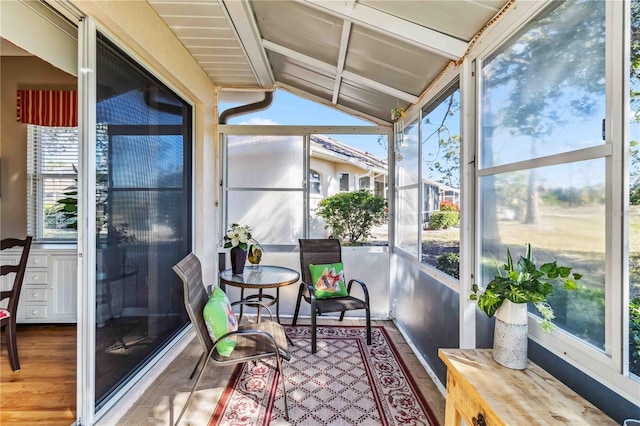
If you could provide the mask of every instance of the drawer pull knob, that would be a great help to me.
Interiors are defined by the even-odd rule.
[[[36,315],[38,311],[37,310],[33,310],[32,313],[32,315]]]
[[[486,422],[484,417],[482,413],[478,413],[477,417],[472,417],[472,422],[474,426],[486,426]]]
[[[34,259],[32,263],[36,264],[40,262],[39,261],[38,259]]]
[[[32,295],[33,297],[37,297],[38,295],[38,293],[37,292],[33,292]]]
[[[35,274],[32,278],[33,281],[38,281],[38,276],[36,275]]]

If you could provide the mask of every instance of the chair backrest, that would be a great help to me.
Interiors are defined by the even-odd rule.
[[[185,308],[194,327],[196,334],[204,352],[207,353],[214,347],[207,330],[203,315],[203,309],[209,299],[202,280],[202,272],[200,260],[195,254],[191,253],[174,266],[173,269],[183,282]]]
[[[2,251],[16,247],[22,247],[22,252],[19,263],[16,265],[2,265],[0,268],[0,277],[11,273],[15,273],[14,281],[12,288],[1,292],[0,300],[7,298],[9,299],[7,306],[7,308],[14,316],[16,312],[22,285],[24,280],[32,239],[32,236],[27,236],[24,240],[12,238],[1,239],[0,248]]]
[[[309,264],[326,264],[342,262],[341,251],[341,246],[338,239],[299,239],[300,251],[300,260],[302,279],[303,283],[312,284],[309,268]]]

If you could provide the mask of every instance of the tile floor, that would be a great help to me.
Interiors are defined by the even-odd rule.
[[[195,338],[183,352],[155,382],[145,392],[117,424],[122,425],[173,425],[185,403],[195,379],[189,380],[189,376],[201,353],[201,349]],[[204,376],[181,421],[180,425],[189,425],[206,426],[235,366],[208,368]],[[444,415],[445,399],[422,366],[401,334],[391,321],[372,321],[373,325],[381,325],[385,327],[423,395],[431,407],[440,424],[444,425]],[[318,319],[318,324],[333,325],[341,324],[338,320]],[[364,325],[364,320],[353,320],[345,319],[342,324],[349,325]],[[308,324],[308,320],[301,319],[298,324]]]

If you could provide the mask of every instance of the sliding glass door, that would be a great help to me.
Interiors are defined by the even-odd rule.
[[[96,314],[95,381],[97,409],[178,332],[189,322],[183,304],[182,283],[172,271],[172,266],[191,251],[191,107],[103,37],[98,34],[97,45],[96,163]]]
[[[93,20],[87,17],[80,27],[80,157],[78,209],[79,286],[78,347],[81,352],[78,363],[78,424],[91,424],[122,395],[189,323],[183,304],[182,284],[171,268],[192,249],[192,107],[98,31]]]

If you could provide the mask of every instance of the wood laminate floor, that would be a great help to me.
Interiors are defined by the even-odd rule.
[[[16,425],[69,425],[75,421],[76,415],[76,325],[18,325],[17,335],[19,356],[21,369],[15,372],[11,370],[3,333],[0,351],[0,426]]]

